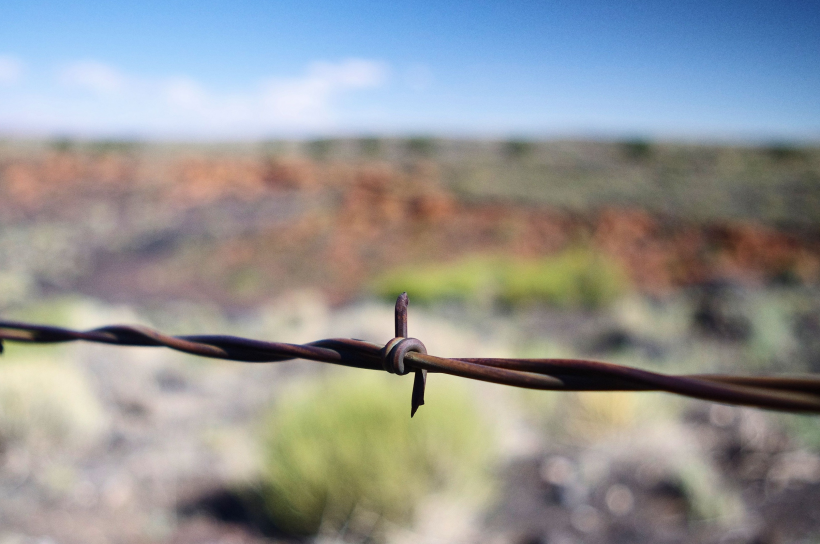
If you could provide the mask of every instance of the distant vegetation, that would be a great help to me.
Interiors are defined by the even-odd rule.
[[[652,145],[648,140],[640,139],[636,139],[622,142],[620,145],[623,152],[626,157],[633,160],[643,160],[649,158],[651,155],[653,150]]]
[[[820,147],[774,144],[767,146],[709,146],[634,139],[620,142],[590,141],[536,141],[513,140],[490,146],[477,142],[439,141],[440,151],[437,156],[443,181],[465,198],[499,198],[583,211],[609,206],[627,206],[693,221],[709,221],[729,219],[755,220],[780,226],[820,225]]]
[[[510,159],[519,159],[529,155],[532,153],[535,147],[532,141],[515,139],[504,142],[503,147],[503,151],[505,156]]]
[[[142,143],[136,140],[118,139],[82,140],[77,140],[67,137],[58,137],[48,141],[48,147],[52,150],[60,152],[83,152],[93,154],[126,153],[130,153],[140,148]]]
[[[316,160],[325,160],[331,152],[334,146],[335,141],[328,139],[317,139],[308,142],[307,145],[308,152],[311,157]]]
[[[375,137],[366,137],[358,140],[358,145],[360,153],[364,156],[370,158],[378,156],[382,151],[382,139]]]
[[[216,152],[219,156],[304,155],[318,162],[380,160],[404,167],[409,160],[435,160],[442,184],[466,199],[503,199],[581,211],[595,210],[605,206],[633,207],[690,221],[753,220],[780,226],[801,227],[820,225],[820,148],[816,144],[795,142],[773,142],[763,145],[697,145],[636,138],[620,141],[571,141],[516,138],[497,141],[447,139],[424,135],[402,137],[323,138],[305,141],[240,142],[203,144],[157,143],[122,140],[86,140],[64,137],[46,141],[0,141],[0,157],[11,158],[18,154],[44,150],[85,154],[139,154],[149,161],[152,155],[166,158],[172,153],[195,154]]]
[[[428,157],[434,154],[437,148],[436,141],[430,137],[414,137],[407,140],[406,143],[407,150],[413,155]]]
[[[553,256],[529,260],[488,256],[473,257],[446,264],[401,268],[375,280],[374,287],[377,294],[389,299],[406,290],[415,302],[428,303],[451,301],[466,303],[494,302],[516,306],[544,304],[560,307],[581,307],[592,308],[604,306],[626,292],[628,285],[625,273],[617,262],[605,256],[583,248],[574,248]]]
[[[806,153],[802,148],[792,144],[779,142],[770,145],[764,148],[764,152],[775,161],[783,161],[806,158]]]
[[[618,276],[576,257],[532,263],[486,260],[435,265],[474,252],[509,253],[508,247],[554,248],[547,239],[585,239],[611,211],[630,227],[612,233],[614,237],[635,236],[635,227],[650,241],[623,258],[633,275],[656,241],[663,246],[670,264],[678,258],[694,259],[705,274],[715,270],[714,252],[726,253],[766,281],[817,282],[817,231],[820,224],[820,148],[790,144],[746,147],[684,145],[665,142],[543,141],[512,139],[505,141],[384,137],[238,143],[170,143],[78,140],[0,141],[0,305],[16,304],[56,287],[60,292],[81,289],[103,296],[101,286],[136,297],[163,292],[247,304],[290,288],[319,286],[348,301],[397,261],[386,247],[411,243],[415,262],[429,264],[422,277],[411,270],[379,277],[374,291],[395,295],[413,281],[421,299],[483,300],[519,306],[533,301],[559,306],[597,306],[620,290]],[[688,282],[704,276],[664,264],[653,276],[660,283]],[[113,282],[96,280],[115,254],[130,261]],[[165,272],[168,282],[134,281],[155,267]],[[693,254],[686,247],[689,228],[705,246]],[[771,227],[789,229],[779,237],[764,233]],[[347,254],[350,265],[337,266],[336,255]],[[537,226],[542,219],[561,221],[551,226]],[[740,256],[749,247],[758,257]],[[162,261],[149,264],[148,252]],[[373,238],[360,245],[363,232]]]
[[[71,138],[65,137],[59,137],[55,138],[49,142],[49,147],[55,151],[61,152],[65,152],[73,150],[76,144]]]

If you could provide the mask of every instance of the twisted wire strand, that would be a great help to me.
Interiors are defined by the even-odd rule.
[[[658,391],[711,401],[778,410],[820,414],[820,376],[761,377],[699,374],[693,375],[669,375],[603,362],[579,359],[442,358],[416,351],[402,352],[401,359],[394,366],[403,369],[402,374],[410,371],[440,373],[523,388],[563,391]],[[364,369],[385,370],[392,368],[385,360],[395,352],[396,341],[421,343],[417,339],[406,338],[406,314],[399,316],[397,305],[397,337],[383,346],[355,339],[327,339],[304,344],[270,342],[226,335],[197,335],[169,336],[144,326],[113,325],[84,331],[12,321],[0,320],[0,340],[39,344],[85,341],[122,346],[164,347],[197,356],[252,363],[265,363],[302,359]]]

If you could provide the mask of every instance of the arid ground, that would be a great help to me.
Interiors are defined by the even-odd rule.
[[[782,145],[736,147],[644,142],[555,142],[362,139],[232,145],[70,141],[0,141],[0,317],[83,328],[122,322],[150,325],[169,333],[224,333],[296,343],[331,337],[354,337],[385,343],[392,335],[391,298],[398,289],[410,292],[410,331],[440,356],[586,356],[665,372],[820,373],[820,150]],[[485,430],[489,459],[480,477],[483,493],[456,492],[443,486],[425,488],[404,519],[390,518],[377,500],[356,505],[340,527],[325,519],[314,535],[298,538],[265,513],[265,426],[278,417],[279,401],[307,384],[353,378],[355,371],[330,369],[306,361],[260,365],[208,361],[152,348],[118,348],[78,344],[40,347],[7,343],[0,364],[0,543],[179,542],[484,542],[488,543],[657,542],[809,543],[820,536],[820,419],[673,398],[659,393],[563,394],[519,391],[431,376],[430,391],[463,388]],[[411,423],[445,417],[426,405]],[[409,384],[395,377],[407,391],[394,400],[409,412]]]

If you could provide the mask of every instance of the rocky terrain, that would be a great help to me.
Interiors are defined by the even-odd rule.
[[[383,342],[392,335],[391,304],[376,297],[375,281],[391,270],[443,266],[477,255],[524,263],[581,247],[623,267],[626,289],[600,307],[533,305],[514,306],[442,300],[411,305],[410,329],[432,352],[445,356],[587,356],[668,372],[820,372],[820,227],[815,210],[820,164],[817,150],[774,147],[754,149],[592,142],[453,142],[416,139],[407,141],[325,141],[229,146],[62,142],[0,142],[0,311],[4,317],[84,328],[119,322],[148,324],[174,334],[216,332],[297,343],[341,335]],[[492,543],[655,542],[812,543],[820,534],[820,435],[814,418],[719,406],[656,394],[534,394],[475,384],[476,409],[494,430],[493,492],[483,503],[434,494],[417,505],[410,525],[384,523],[367,510],[353,512],[345,530],[320,530],[315,542],[479,542]],[[270,523],[246,491],[257,485],[261,469],[259,427],[284,393],[333,371],[305,361],[262,366],[206,361],[161,350],[83,345],[29,348],[8,342],[0,363],[0,542],[94,543],[291,542],[298,540]],[[432,375],[429,387],[446,387],[447,381]]]
[[[594,203],[581,209],[534,196],[524,201],[514,195],[528,185],[500,179],[492,191],[482,189],[483,177],[477,174],[465,181],[474,163],[412,155],[404,158],[314,159],[308,155],[190,149],[173,152],[115,149],[30,150],[11,148],[0,154],[0,266],[6,299],[69,291],[125,302],[178,296],[242,307],[295,288],[319,287],[335,302],[345,302],[368,293],[368,281],[386,271],[412,264],[447,261],[478,253],[527,258],[553,254],[569,246],[588,245],[622,262],[637,289],[654,295],[720,278],[765,285],[773,281],[812,284],[820,279],[820,229],[795,211],[795,221],[773,220],[764,214],[748,217],[699,217],[684,206],[675,207],[672,200],[660,211],[638,198],[588,199]],[[803,179],[807,188],[798,208],[812,203],[820,164],[813,153],[782,166],[786,180]],[[605,175],[624,176],[630,161],[610,159],[609,170],[594,160],[603,151],[592,148],[590,161]],[[759,208],[789,188],[770,182],[767,191],[746,196]],[[679,171],[700,170],[711,151],[691,152],[688,162],[678,156]],[[718,185],[708,195],[691,197],[709,202],[726,197]],[[559,182],[592,168],[581,162]],[[594,181],[578,180],[578,196],[583,196]],[[614,178],[610,185],[632,187],[640,182]],[[551,154],[532,167],[547,168]],[[536,195],[548,189],[551,179],[545,178]],[[513,173],[524,167],[514,162],[508,166]],[[497,194],[509,184],[509,197]],[[753,154],[746,162],[761,160]]]

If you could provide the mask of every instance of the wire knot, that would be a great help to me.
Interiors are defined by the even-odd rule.
[[[401,375],[406,375],[411,371],[404,365],[404,357],[409,352],[415,352],[427,354],[426,348],[420,340],[413,338],[396,337],[389,341],[382,350],[382,362],[384,370],[390,373]]]

